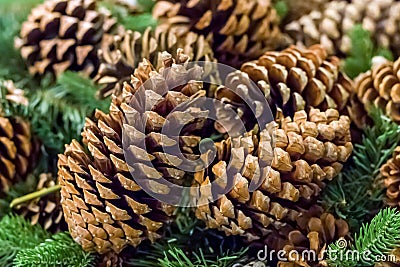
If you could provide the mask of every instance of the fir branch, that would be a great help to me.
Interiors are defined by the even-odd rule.
[[[42,243],[40,245],[19,251],[14,260],[14,267],[25,267],[48,266],[67,266],[84,267],[93,266],[95,259],[94,255],[83,251],[80,245],[75,242],[70,236],[69,233],[63,232],[64,233],[59,233],[47,239]]]
[[[322,195],[323,204],[328,210],[335,213],[340,217],[348,221],[350,225],[353,229],[358,229],[361,224],[372,217],[383,205],[383,189],[380,183],[380,167],[389,159],[400,140],[400,126],[393,122],[387,117],[382,115],[381,111],[377,109],[370,113],[375,126],[367,127],[364,131],[362,144],[356,144],[353,153],[352,158],[349,163],[345,165],[344,169],[334,181],[328,184]]]
[[[328,260],[331,265],[337,267],[371,266],[377,261],[373,259],[379,259],[386,255],[389,255],[395,248],[400,246],[400,213],[394,209],[387,208],[380,211],[372,220],[369,224],[366,224],[360,229],[358,237],[356,234],[354,244],[347,248],[346,248],[338,242],[331,244],[328,248]],[[350,250],[357,252],[357,255],[364,255],[369,257],[343,257],[343,255],[355,255],[352,253],[345,253]]]
[[[389,50],[381,48],[376,48],[372,40],[370,32],[367,30],[363,29],[362,25],[357,24],[350,32],[349,35],[351,42],[351,50],[348,57],[346,59],[344,65],[344,71],[349,77],[354,78],[361,73],[371,69],[372,63],[372,58],[376,56],[383,56],[390,60],[393,60],[393,56]]]
[[[17,216],[7,215],[0,222],[0,265],[5,267],[10,266],[14,258],[21,250],[34,247],[38,245],[46,239],[50,237],[50,234],[37,225],[34,226],[30,224],[31,223],[26,221],[21,217]]]

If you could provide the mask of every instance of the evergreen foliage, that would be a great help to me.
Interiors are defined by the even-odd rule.
[[[346,248],[340,240],[330,245],[328,249],[328,260],[332,266],[339,267],[351,267],[372,266],[376,261],[372,259],[380,259],[384,256],[389,254],[396,248],[400,246],[400,213],[394,209],[387,208],[380,211],[372,220],[369,224],[364,224],[360,230],[358,235],[355,236],[354,244]],[[350,251],[348,250],[357,251],[357,255],[370,255],[366,257],[345,257],[340,255],[353,255],[345,252]]]
[[[274,8],[276,9],[277,13],[279,16],[282,21],[286,16],[289,10],[288,9],[286,2],[283,0],[279,0],[275,3]]]
[[[390,60],[394,59],[390,51],[386,49],[380,48],[376,48],[372,40],[371,35],[369,31],[364,29],[361,25],[357,25],[350,31],[349,35],[351,40],[351,50],[350,54],[346,59],[344,63],[344,71],[349,77],[354,78],[361,73],[365,72],[371,68],[372,64],[372,58],[380,55]]]
[[[90,253],[84,252],[79,244],[75,243],[68,233],[63,232],[53,235],[52,237],[47,239],[42,243],[40,245],[19,251],[15,258],[13,263],[15,267],[58,266],[63,266],[86,267],[93,266],[95,259],[94,255]]]
[[[358,229],[362,223],[369,220],[379,209],[383,207],[383,190],[379,183],[380,173],[380,167],[389,159],[400,140],[400,126],[393,122],[380,111],[376,109],[371,113],[371,117],[374,123],[372,127],[368,127],[364,130],[362,144],[355,144],[352,159],[334,181],[328,184],[322,196],[323,202],[327,209],[335,213],[339,216],[347,221],[353,229]]]
[[[6,267],[11,266],[13,260],[19,251],[31,248],[36,246],[43,242],[45,239],[50,237],[50,234],[37,225],[33,226],[28,222],[23,219],[22,217],[10,215],[6,215],[0,222],[0,266]]]

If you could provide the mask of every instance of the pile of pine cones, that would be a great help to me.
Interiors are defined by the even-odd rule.
[[[15,43],[33,75],[51,74],[55,77],[67,70],[79,71],[91,77],[100,87],[97,98],[113,97],[108,113],[97,111],[92,118],[88,117],[82,133],[83,143],[73,140],[58,159],[58,182],[61,187],[60,193],[17,207],[21,214],[53,231],[61,230],[65,222],[75,241],[88,251],[95,251],[111,258],[129,247],[136,247],[146,241],[156,242],[163,237],[165,228],[174,221],[175,206],[163,202],[154,196],[171,194],[170,186],[187,186],[189,192],[198,192],[193,214],[209,228],[216,229],[227,235],[238,235],[251,246],[289,251],[309,248],[321,254],[328,244],[348,234],[349,228],[346,222],[324,211],[316,202],[327,182],[335,179],[350,156],[353,148],[352,135],[368,123],[367,112],[374,105],[381,107],[395,122],[400,122],[400,59],[394,62],[381,61],[353,81],[341,71],[341,58],[351,50],[349,34],[354,25],[361,24],[370,31],[376,44],[392,51],[395,56],[400,56],[400,3],[393,0],[315,0],[307,2],[285,0],[290,13],[282,20],[270,0],[157,0],[152,15],[160,21],[157,27],[137,32],[118,26],[115,18],[98,8],[96,0],[48,0],[32,10]],[[25,178],[30,169],[36,152],[35,139],[31,136],[29,123],[18,118],[8,117],[0,111],[0,193],[6,192],[11,185]],[[400,198],[400,147],[382,168],[389,204],[398,207]],[[237,69],[225,76],[206,64],[189,64],[198,61],[225,64]],[[252,97],[258,94],[266,101],[271,118],[264,124],[257,123],[266,108]],[[8,101],[20,101],[21,94],[11,83],[5,85]],[[168,136],[162,129],[175,122],[182,128],[179,136]],[[42,174],[37,190],[54,185],[51,175]],[[206,167],[187,170],[182,166],[185,160],[207,163]],[[215,111],[198,104],[206,96],[219,104]],[[319,266],[317,262],[281,262],[279,266]],[[203,141],[220,132],[223,138],[209,147],[202,146]],[[184,154],[182,159],[164,149],[175,146]],[[215,86],[200,82],[203,74],[222,86]],[[242,131],[234,131],[237,120],[244,125]],[[218,117],[216,124],[207,118],[213,113]],[[137,177],[143,177],[147,190],[137,181]],[[134,165],[128,155],[136,160]]]

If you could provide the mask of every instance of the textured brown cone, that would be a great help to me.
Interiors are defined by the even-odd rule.
[[[350,1],[330,1],[326,3],[322,11],[316,10],[292,22],[285,26],[285,30],[298,44],[302,44],[308,46],[320,43],[326,48],[329,54],[342,55],[347,54],[351,47],[350,39],[348,34],[356,24],[361,24],[363,28],[371,32],[371,34],[377,46],[387,48],[393,52],[396,56],[400,56],[400,37],[398,36],[400,16],[400,3],[395,0],[354,0]]]
[[[323,10],[325,4],[329,2],[331,0],[318,0],[300,1],[284,0],[285,5],[286,4],[288,12],[287,13],[284,18],[283,24],[286,24],[292,21],[297,20],[301,17],[310,13],[313,11],[319,10],[319,11]],[[273,1],[276,2],[278,1]]]
[[[311,267],[327,266],[326,263],[311,259],[302,258],[303,256],[302,252],[306,250],[309,251],[314,251],[318,258],[322,258],[327,247],[331,243],[346,236],[349,232],[348,224],[343,219],[336,219],[331,213],[323,213],[323,209],[319,207],[312,207],[309,211],[304,213],[296,219],[297,227],[291,231],[289,233],[285,239],[283,250],[286,251],[289,262],[280,261],[277,266],[282,267],[312,266]],[[294,256],[291,258],[289,253],[294,250],[298,253],[292,255],[300,255],[299,260]]]
[[[159,132],[165,121],[167,114],[178,120],[191,115],[190,110],[183,112],[171,112],[176,106],[204,94],[200,84],[192,81],[200,70],[196,67],[186,70],[184,66],[174,64],[188,61],[188,56],[178,52],[176,59],[164,51],[162,55],[164,66],[158,74],[148,60],[144,60],[135,71],[130,83],[125,83],[123,97],[124,102],[114,96],[108,115],[97,110],[94,121],[87,119],[83,134],[83,143],[88,149],[88,153],[76,140],[67,146],[64,154],[59,156],[59,182],[62,187],[61,191],[64,214],[72,236],[86,250],[95,250],[102,254],[111,251],[118,253],[128,245],[136,246],[144,240],[156,241],[162,234],[163,226],[169,222],[174,208],[158,201],[147,194],[136,183],[131,174],[124,155],[122,139],[128,137],[130,142],[127,153],[137,157],[138,162],[133,167],[135,176],[142,175],[148,176],[148,182],[157,193],[166,193],[163,186],[156,179],[162,177],[175,183],[184,183],[184,173],[169,161],[168,155],[160,150],[160,140],[167,146],[173,142]],[[180,138],[183,150],[193,154],[191,150],[201,139],[192,135],[184,135],[184,129]],[[161,96],[159,93],[172,81],[184,84]],[[196,120],[188,125],[193,131],[203,126]],[[135,142],[145,141],[147,146],[146,151],[136,146]],[[151,111],[144,111],[140,105],[152,104]],[[145,132],[136,126],[141,120],[145,126]],[[146,155],[152,162],[139,162],[142,157],[146,159]],[[141,87],[143,83],[149,79],[151,74],[153,81]],[[145,94],[140,95],[141,88],[145,88]],[[137,99],[137,93],[144,98]],[[132,118],[136,118],[131,125]]]
[[[365,120],[365,116],[366,112],[362,109],[369,111],[372,106],[376,106],[385,111],[386,115],[396,122],[400,123],[400,59],[398,59],[394,62],[390,62],[386,60],[381,60],[379,58],[370,71],[359,75],[355,80],[356,103],[351,106],[358,108],[359,112],[355,112],[352,117],[354,121],[360,120]],[[358,124],[363,124],[362,121]]]
[[[49,231],[53,233],[67,229],[65,222],[63,218],[62,208],[60,202],[60,196],[59,192],[55,192],[37,199],[35,199],[17,206],[16,209],[18,213],[32,223],[32,225],[40,224],[44,229]],[[55,182],[51,174],[41,174],[35,191],[37,191],[51,187],[55,185]]]
[[[96,11],[96,1],[92,0],[48,0],[32,10],[27,21],[23,23],[19,38],[16,39],[16,46],[20,51],[22,56],[28,64],[30,73],[36,75],[42,75],[47,72],[57,75],[62,74],[65,70],[82,71],[88,75],[94,75],[97,71],[99,63],[97,52],[102,41],[106,39],[106,34],[112,31],[115,27],[116,21],[106,15]]]
[[[205,188],[201,193],[201,199],[210,199],[210,194],[221,188],[231,185],[233,189],[212,204],[199,206],[196,210],[196,216],[205,222],[209,228],[215,228],[223,231],[228,235],[242,235],[249,241],[260,238],[268,234],[270,225],[279,229],[281,222],[292,221],[300,214],[302,209],[307,209],[312,199],[318,195],[326,180],[331,180],[336,176],[352,152],[352,145],[350,141],[350,119],[346,116],[340,116],[337,110],[329,109],[325,112],[321,112],[317,109],[311,109],[308,115],[305,111],[296,112],[293,118],[278,116],[277,122],[271,122],[258,133],[254,131],[240,137],[227,140],[217,144],[217,157],[214,163],[207,169],[195,174],[195,182]],[[260,182],[261,186],[253,192],[249,192],[249,184],[256,181]],[[211,189],[207,189],[206,185],[211,184]]]
[[[174,51],[173,56],[176,56],[176,52],[178,48],[182,48],[184,53],[190,57],[192,61],[214,61],[212,51],[204,37],[191,32],[182,31],[179,27],[170,27],[167,25],[161,25],[152,30],[149,28],[142,34],[138,32],[127,31],[113,37],[113,41],[108,45],[103,46],[99,51],[100,65],[99,71],[95,79],[97,83],[103,86],[99,93],[100,97],[106,97],[112,94],[117,96],[122,93],[123,83],[130,80],[130,76],[144,58],[148,59],[157,70],[162,66],[161,51]]]
[[[384,184],[387,190],[386,192],[387,198],[387,205],[394,207],[400,207],[400,147],[396,147],[392,157],[382,166],[380,170],[382,175],[384,179]]]
[[[306,49],[299,48],[293,46],[280,52],[267,52],[257,60],[243,64],[240,72],[231,73],[226,79],[226,87],[221,87],[216,90],[215,98],[220,100],[236,110],[239,115],[242,114],[247,126],[251,129],[256,122],[252,120],[255,116],[246,116],[249,111],[246,107],[245,103],[252,103],[254,110],[259,110],[261,115],[262,104],[253,101],[252,98],[256,94],[254,86],[250,86],[250,79],[254,82],[265,96],[269,104],[273,114],[275,114],[277,108],[281,108],[286,116],[292,116],[296,111],[303,110],[307,110],[312,107],[321,109],[322,111],[332,108],[337,109],[340,114],[347,114],[350,97],[354,89],[352,81],[344,74],[339,69],[339,60],[335,57],[328,57],[326,52],[321,46],[317,45]],[[239,93],[233,93],[229,88]],[[246,97],[238,97],[240,95]]]
[[[161,18],[163,23],[170,24],[187,25],[188,29],[204,36],[211,42],[215,55],[219,62],[238,68],[244,62],[258,57],[264,52],[268,50],[273,50],[279,47],[286,45],[287,40],[282,34],[279,28],[279,18],[274,8],[269,0],[250,0],[246,1],[232,0],[207,0],[203,1],[197,0],[186,0],[182,1],[174,0],[159,0],[156,4],[153,10],[153,15],[157,18]]]
[[[109,252],[103,255],[102,254],[102,258],[98,265],[98,267],[123,267],[124,262],[123,260],[117,253],[113,252]]]

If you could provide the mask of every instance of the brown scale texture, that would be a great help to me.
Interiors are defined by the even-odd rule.
[[[306,49],[299,48],[293,46],[280,52],[267,52],[255,61],[251,61],[242,65],[241,72],[230,73],[227,77],[224,85],[216,89],[215,98],[236,110],[239,115],[243,115],[246,126],[251,129],[254,125],[257,114],[249,115],[248,107],[245,103],[251,103],[260,115],[264,106],[252,100],[253,96],[257,94],[257,86],[266,98],[274,116],[277,108],[281,108],[286,116],[291,116],[298,110],[307,110],[312,107],[324,110],[331,108],[337,109],[340,114],[347,114],[350,97],[353,91],[353,83],[344,73],[340,72],[339,60],[335,57],[328,57],[326,52],[319,44]],[[251,80],[257,85],[251,86]],[[223,112],[220,117],[224,116]]]
[[[286,24],[292,21],[298,20],[299,18],[312,12],[312,11],[319,10],[323,10],[325,4],[331,0],[318,0],[300,1],[284,0],[285,5],[286,4],[288,11],[284,18],[283,24],[285,25]],[[276,2],[278,1],[273,1]]]
[[[282,34],[279,28],[279,18],[273,6],[269,0],[248,0],[244,1],[234,0],[167,0],[158,0],[153,10],[153,15],[157,18],[161,18],[163,23],[171,24],[186,25],[188,29],[202,35],[206,36],[212,45],[215,55],[219,62],[238,68],[244,62],[258,57],[264,52],[268,50],[273,50],[286,45],[288,41]]]
[[[184,121],[196,111],[189,109],[183,112],[171,111],[180,104],[185,103],[204,94],[199,83],[193,82],[200,70],[196,67],[186,70],[184,66],[175,63],[187,62],[189,57],[178,51],[176,59],[164,51],[163,56],[164,67],[157,73],[148,60],[144,59],[133,75],[131,81],[124,86],[124,102],[114,96],[108,115],[97,110],[94,120],[87,119],[83,133],[83,142],[87,150],[76,141],[66,146],[65,153],[59,156],[59,183],[62,187],[61,192],[64,215],[72,237],[86,250],[95,250],[102,254],[112,251],[119,253],[128,245],[136,246],[144,240],[154,241],[161,237],[164,225],[170,222],[174,207],[161,203],[144,192],[135,181],[132,175],[141,175],[146,177],[151,189],[158,193],[166,193],[168,189],[156,180],[161,177],[178,184],[184,182],[184,172],[170,162],[172,158],[161,150],[161,145],[168,146],[178,142],[160,133],[160,129],[167,123],[166,116],[170,116],[168,120]],[[200,138],[190,134],[185,135],[185,128],[179,138],[179,144],[182,150],[193,156],[194,146],[198,145]],[[124,153],[122,138],[130,138],[127,153],[137,157],[137,162],[133,165],[134,171],[130,172]],[[202,126],[201,122],[194,120],[186,124],[193,133]],[[183,85],[168,91],[163,95],[158,94],[172,82],[179,82]],[[146,151],[136,146],[136,142],[145,141],[147,147]],[[138,122],[143,122],[146,129],[136,128]],[[153,104],[151,110],[143,111],[146,104]],[[140,161],[147,156],[152,162]],[[145,88],[144,94],[140,94],[140,88]],[[152,82],[144,84],[152,76]]]
[[[33,9],[28,17],[27,21],[23,23],[20,34],[20,38],[16,38],[16,47],[20,49],[21,54],[28,64],[30,73],[34,75],[42,75],[47,72],[58,75],[67,70],[82,71],[88,75],[95,75],[97,71],[99,64],[97,53],[102,41],[107,39],[105,36],[115,28],[116,20],[96,10],[96,1],[92,0],[47,0],[42,4]]]
[[[103,255],[102,256],[101,261],[99,262],[97,266],[100,267],[123,267],[124,265],[124,261],[122,257],[116,253],[114,252],[109,252]]]
[[[379,60],[373,65],[371,70],[361,74],[355,79],[355,83],[356,103],[352,105],[356,110],[351,114],[354,121],[359,121],[359,125],[363,125],[365,120],[366,114],[365,110],[370,110],[374,105],[385,111],[386,115],[396,122],[400,123],[400,59],[397,59],[394,63],[386,60]]]
[[[400,204],[400,147],[396,147],[392,157],[382,166],[380,170],[382,175],[384,179],[384,184],[387,190],[386,191],[387,198],[386,200],[388,205],[394,207],[398,207]]]
[[[249,241],[260,238],[268,234],[270,224],[278,229],[283,222],[292,221],[301,213],[301,209],[306,209],[315,197],[319,195],[327,180],[331,180],[339,173],[352,151],[352,144],[350,140],[350,119],[346,116],[340,116],[337,110],[329,109],[325,112],[321,112],[317,109],[311,109],[308,115],[305,111],[296,112],[293,118],[278,116],[277,122],[271,122],[258,132],[253,131],[236,138],[230,138],[216,145],[217,151],[217,156],[213,164],[205,170],[196,173],[195,178],[196,184],[204,186],[213,183],[201,192],[199,201],[207,199],[221,188],[228,186],[232,189],[225,195],[216,195],[219,199],[213,203],[199,206],[196,210],[196,216],[205,222],[208,227],[218,229],[229,235],[242,235]],[[261,185],[253,192],[249,192],[249,186],[253,181]]]
[[[400,2],[393,0],[353,0],[351,1],[328,1],[322,10],[315,10],[290,23],[285,26],[285,31],[300,45],[304,45],[308,46],[320,43],[326,48],[329,54],[342,55],[347,54],[351,48],[349,33],[356,24],[361,24],[363,28],[370,31],[377,46],[383,47],[392,51],[396,56],[400,56],[400,38],[397,34],[400,26]]]
[[[130,81],[130,76],[144,58],[148,59],[158,70],[162,65],[161,51],[174,51],[173,56],[176,56],[176,52],[178,48],[182,48],[184,53],[190,57],[192,61],[214,61],[212,51],[204,37],[191,32],[182,31],[179,27],[170,27],[166,25],[161,25],[152,30],[149,28],[142,34],[138,32],[127,31],[113,37],[113,41],[108,45],[103,46],[99,51],[100,67],[97,75],[94,80],[103,87],[99,90],[99,96],[104,98],[113,94],[117,96],[122,93],[123,83]]]

